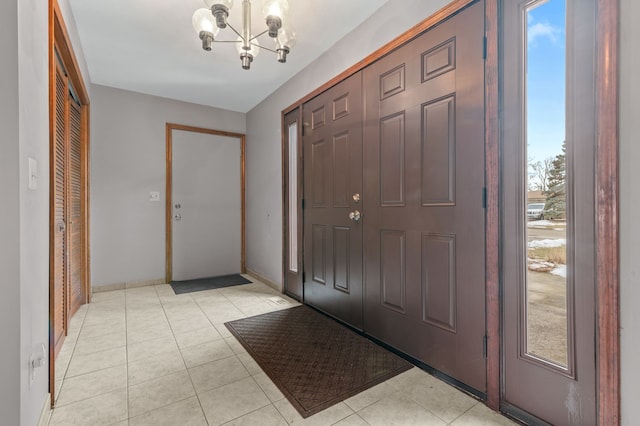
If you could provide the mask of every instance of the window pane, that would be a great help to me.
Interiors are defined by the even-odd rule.
[[[566,368],[568,364],[567,313],[567,240],[565,139],[566,77],[565,0],[533,1],[526,10],[526,91],[525,95],[527,155],[528,166],[526,219],[527,247],[526,307],[527,330],[526,353]]]
[[[288,160],[289,167],[288,168],[288,188],[289,210],[288,214],[289,220],[289,227],[288,231],[289,239],[289,270],[293,272],[298,272],[298,217],[297,202],[298,198],[297,171],[297,147],[298,143],[297,136],[297,121],[289,125],[288,132],[289,159]]]

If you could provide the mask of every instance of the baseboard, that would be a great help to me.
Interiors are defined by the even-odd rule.
[[[279,284],[248,268],[246,270],[246,274],[262,282],[275,290],[279,292],[282,292],[282,286]]]
[[[151,286],[165,284],[166,280],[163,278],[158,278],[160,279],[142,280],[125,282],[109,284],[97,286],[92,286],[92,293],[104,292],[118,290]]]
[[[38,422],[38,426],[47,426],[49,423],[52,412],[51,407],[51,394],[47,392],[45,399],[41,412],[41,414]]]

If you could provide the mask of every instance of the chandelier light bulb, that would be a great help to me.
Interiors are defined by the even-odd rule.
[[[205,32],[214,33],[214,30],[217,30],[214,18],[209,9],[204,8],[200,8],[194,12],[192,19],[192,24],[194,29],[198,34],[203,31]]]
[[[282,26],[284,18],[288,11],[289,6],[287,0],[266,0],[264,4],[263,11],[265,17],[265,21],[268,28],[268,35],[273,38],[276,38],[279,30]]]
[[[204,0],[205,5],[210,9],[215,4],[220,4],[224,6],[228,9],[230,10],[233,6],[233,0]]]
[[[289,4],[287,0],[265,0],[263,7],[263,14],[265,18],[271,16],[275,16],[283,20],[287,14],[289,10]]]
[[[211,51],[211,46],[220,29],[216,27],[214,18],[209,9],[202,8],[195,11],[192,18],[192,24],[194,29],[202,41],[202,49],[206,51]]]
[[[296,37],[295,33],[292,28],[287,26],[282,28],[278,31],[278,35],[276,41],[276,51],[278,55],[278,61],[285,64],[287,56],[296,43]]]

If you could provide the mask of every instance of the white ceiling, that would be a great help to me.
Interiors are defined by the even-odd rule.
[[[92,83],[242,112],[247,112],[367,18],[389,0],[290,0],[289,22],[295,27],[298,41],[284,64],[277,62],[276,55],[263,49],[253,62],[249,71],[243,70],[234,43],[215,43],[211,52],[202,51],[200,40],[190,24],[193,11],[204,6],[203,0],[70,0]],[[266,28],[261,13],[263,0],[253,0],[252,19],[255,34]],[[235,0],[228,20],[237,29],[241,29],[242,0]],[[273,47],[274,40],[265,35],[259,38],[262,44]],[[223,39],[223,33],[232,31],[228,28],[221,31],[217,38]]]

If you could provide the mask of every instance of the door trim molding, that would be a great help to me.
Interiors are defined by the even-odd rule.
[[[454,0],[428,17],[358,62],[337,75],[333,78],[289,106],[282,111],[282,115],[285,115],[338,83],[346,79],[384,56],[399,47],[405,44],[415,38],[444,20],[452,16],[479,0]]]
[[[240,160],[241,182],[241,273],[246,273],[246,182],[245,163],[246,155],[245,151],[246,147],[246,138],[245,134],[224,131],[172,123],[166,123],[166,180],[165,221],[166,237],[165,241],[166,253],[166,265],[165,274],[166,282],[170,284],[172,277],[172,172],[172,134],[173,130],[187,131],[212,135],[230,137],[239,139],[241,156]]]
[[[597,266],[596,270],[597,288],[597,327],[596,331],[597,345],[597,394],[598,423],[602,425],[618,425],[620,421],[620,333],[619,278],[619,167],[618,159],[619,139],[618,119],[619,115],[619,97],[618,75],[619,53],[619,0],[597,0],[596,47],[596,224]]]
[[[89,154],[90,144],[89,119],[90,115],[90,99],[67,29],[62,12],[57,0],[48,0],[48,44],[49,66],[48,73],[49,95],[49,129],[50,195],[53,180],[54,167],[51,166],[54,160],[55,140],[54,128],[55,122],[55,89],[56,67],[56,49],[65,66],[68,77],[78,97],[81,107],[81,196],[81,270],[82,304],[89,303],[91,291],[90,274],[90,246],[89,242],[90,206],[89,200],[90,192],[89,180],[90,172],[90,158]],[[54,282],[54,234],[53,205],[55,200],[50,196],[49,207],[49,321],[49,388],[51,407],[55,404],[55,348],[53,343],[54,335],[54,306],[53,302]]]
[[[487,406],[499,412],[501,396],[500,376],[501,372],[501,305],[500,282],[500,218],[499,214],[500,196],[500,129],[499,106],[499,57],[498,50],[499,28],[499,19],[498,0],[485,0],[485,26],[486,48],[485,75],[485,171],[486,199],[485,274],[487,322],[486,326],[487,342]]]

